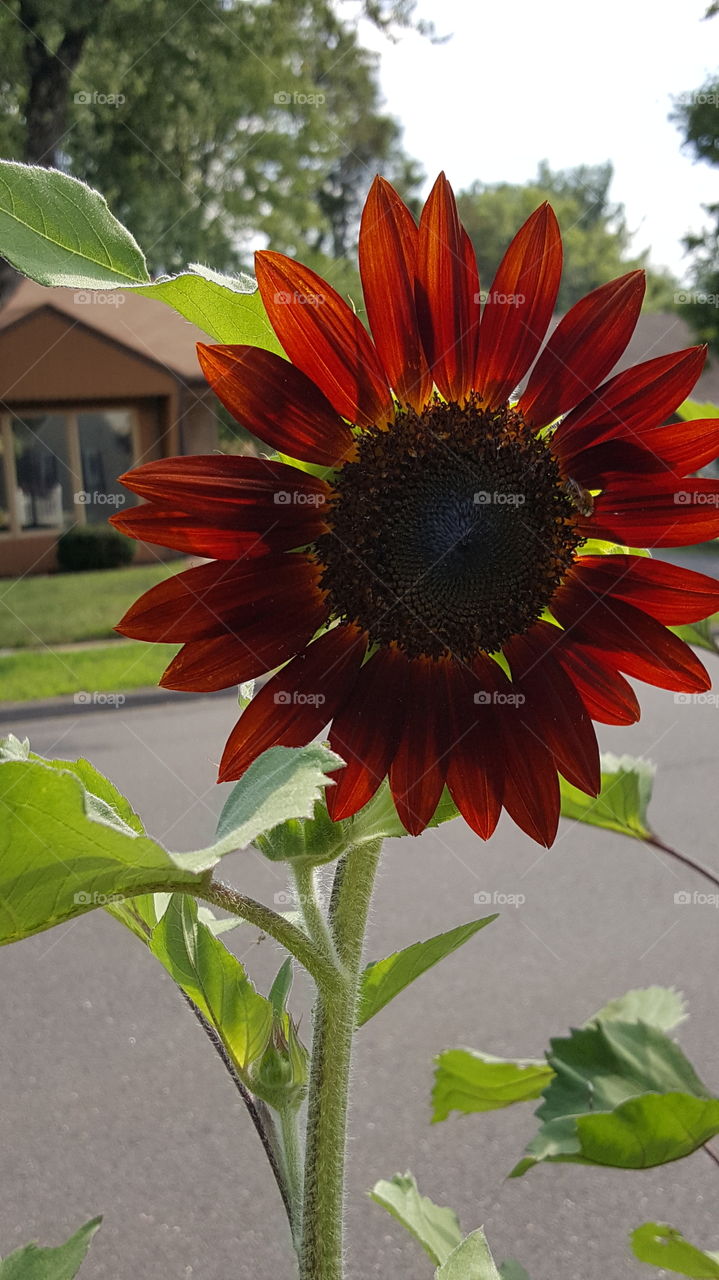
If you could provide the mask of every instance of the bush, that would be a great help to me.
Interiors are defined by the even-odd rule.
[[[80,526],[68,530],[59,537],[57,548],[58,567],[63,571],[79,572],[114,568],[130,564],[135,553],[135,543],[120,532],[110,527],[96,526]]]

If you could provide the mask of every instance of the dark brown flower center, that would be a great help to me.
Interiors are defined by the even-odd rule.
[[[331,530],[315,543],[315,554],[324,567],[322,579],[333,615],[359,624],[377,644],[397,643],[409,656],[439,657],[448,653],[467,661],[481,651],[495,652],[513,635],[524,632],[541,616],[583,539],[574,526],[577,513],[547,442],[537,437],[514,409],[486,410],[474,398],[463,407],[437,399],[420,414],[404,408],[389,431],[373,427],[359,438],[357,460],[343,466],[335,482],[330,518]]]

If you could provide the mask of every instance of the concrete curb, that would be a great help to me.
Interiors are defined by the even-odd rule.
[[[73,693],[61,697],[36,701],[0,702],[0,725],[12,730],[12,721],[46,719],[75,714],[79,716],[107,710],[108,703],[97,701],[75,703]],[[237,695],[235,688],[205,693],[190,693],[165,689],[153,686],[127,691],[122,694],[124,701],[118,709],[122,711],[171,702],[191,702],[210,699],[231,699],[236,703]],[[114,695],[107,693],[108,699]]]

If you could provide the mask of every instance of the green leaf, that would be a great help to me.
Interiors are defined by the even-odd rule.
[[[86,1256],[92,1238],[102,1222],[102,1217],[98,1216],[85,1224],[62,1245],[55,1247],[42,1247],[31,1243],[17,1250],[0,1262],[0,1280],[74,1280]]]
[[[269,1001],[276,1016],[280,1017],[285,1012],[287,1003],[293,983],[294,971],[293,957],[288,955],[283,962],[274,980],[268,996]]]
[[[59,171],[0,160],[0,253],[19,271],[42,284],[79,288],[106,288],[129,283],[142,283],[149,280],[144,256],[131,235],[110,212],[104,198],[80,181]]]
[[[221,812],[216,833],[216,842],[202,853],[215,861],[223,854],[246,847],[259,835],[287,820],[311,816],[316,802],[321,798],[325,786],[333,782],[329,775],[345,765],[341,758],[321,744],[314,743],[302,748],[273,747],[261,755],[234,786]]]
[[[408,834],[398,816],[387,780],[385,780],[369,803],[355,815],[343,824],[346,828],[349,840],[354,843],[386,838],[401,838]],[[436,827],[459,816],[459,811],[455,805],[447,788],[445,788],[435,813],[429,823],[428,827]]]
[[[199,921],[195,900],[182,895],[174,895],[167,910],[153,932],[150,942],[150,949],[219,1035],[238,1072],[246,1079],[250,1066],[261,1057],[267,1044],[272,1026],[272,1005],[255,990],[239,960],[216,938],[210,929]]]
[[[496,919],[498,915],[494,914],[479,920],[471,922],[412,945],[381,960],[368,965],[362,974],[359,998],[357,1025],[361,1026],[365,1023],[411,983],[440,961],[458,949],[481,929]]]
[[[466,1049],[449,1049],[437,1056],[433,1092],[433,1122],[444,1121],[453,1110],[466,1114],[496,1110],[518,1103],[538,1098],[553,1078],[554,1070],[543,1060],[509,1061]]]
[[[606,1004],[588,1020],[587,1025],[603,1021],[620,1021],[626,1023],[642,1022],[661,1031],[667,1032],[675,1028],[688,1017],[688,1013],[686,1003],[681,993],[672,988],[653,986],[645,989],[633,989]]]
[[[436,1265],[443,1264],[463,1239],[457,1216],[452,1209],[438,1206],[427,1197],[421,1195],[413,1175],[409,1172],[404,1175],[396,1174],[389,1180],[380,1180],[370,1193],[371,1198],[400,1222],[418,1242]]]
[[[602,790],[597,798],[589,797],[560,777],[562,816],[617,832],[644,841],[653,835],[647,821],[647,810],[651,797],[656,767],[648,761],[626,755],[621,757],[607,753],[602,755]]]
[[[687,398],[675,411],[677,415],[684,420],[692,420],[719,417],[719,406],[709,402],[701,403]]]
[[[633,1252],[639,1261],[699,1280],[717,1280],[719,1276],[719,1252],[705,1252],[690,1244],[679,1231],[669,1225],[647,1222],[633,1231],[630,1237]]]
[[[284,352],[269,322],[265,308],[255,282],[248,277],[238,279],[207,272],[204,268],[194,267],[176,276],[133,288],[133,292],[164,302],[211,337],[224,344],[241,343],[263,348],[284,357]]]
[[[668,628],[687,643],[696,647],[701,648],[713,653],[719,653],[719,644],[717,643],[716,632],[719,625],[719,614],[715,614],[710,617],[693,623],[674,626]]]
[[[658,1029],[641,1022],[626,1023],[608,1020],[572,1032],[568,1038],[552,1040],[549,1062],[555,1073],[536,1115],[544,1122],[527,1149],[528,1156],[512,1172],[517,1177],[539,1160],[572,1161],[624,1168],[646,1168],[687,1156],[719,1131],[719,1100],[712,1097],[679,1047]]]
[[[0,945],[29,936],[106,904],[114,898],[142,893],[144,888],[166,882],[167,887],[202,884],[202,874],[217,860],[204,854],[172,854],[154,840],[98,813],[77,775],[35,759],[0,763]]]
[[[501,1280],[482,1229],[478,1229],[461,1241],[444,1263],[435,1273],[435,1280]]]

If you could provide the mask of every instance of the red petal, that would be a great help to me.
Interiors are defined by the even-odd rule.
[[[335,290],[316,273],[279,253],[262,251],[256,254],[256,271],[259,289],[270,321],[290,360],[318,386],[339,414],[350,421],[366,426],[391,420],[394,415],[392,400],[378,355],[360,320]]]
[[[457,664],[448,664],[449,683],[446,711],[448,717],[450,750],[447,784],[452,798],[469,826],[485,841],[492,835],[501,814],[503,786],[502,756],[498,748],[499,730],[493,703],[486,701],[486,694],[496,689],[490,669],[497,664],[478,658],[473,673]]]
[[[558,224],[552,208],[546,203],[533,213],[513,239],[497,271],[482,315],[475,386],[491,408],[502,404],[522,379],[535,358],[547,331],[558,292],[562,267],[562,242]]]
[[[222,782],[237,779],[262,752],[275,745],[298,746],[308,744],[333,717],[350,692],[359,671],[366,649],[366,637],[353,626],[337,626],[314,641],[263,686],[243,713],[230,735],[221,761],[218,780]]]
[[[215,394],[239,423],[268,444],[293,458],[330,467],[338,466],[355,448],[352,433],[323,394],[307,376],[288,361],[271,352],[245,345],[208,345],[197,343],[198,358],[204,375]]]
[[[540,621],[525,636],[515,636],[503,650],[511,667],[513,688],[526,697],[528,709],[532,714],[544,741],[554,757],[556,766],[568,781],[589,795],[597,796],[601,788],[601,774],[599,750],[594,729],[576,688],[553,652],[562,635],[560,628]]]
[[[279,526],[269,529],[262,535],[247,529],[216,528],[200,517],[148,503],[116,513],[108,521],[129,536],[145,542],[204,557],[229,560],[252,556],[263,556],[272,549],[283,550],[297,544],[295,527]]]
[[[640,433],[639,438],[642,447],[653,452],[678,476],[688,475],[715,460],[719,454],[719,418],[694,420],[661,426]]]
[[[660,477],[655,483],[649,480],[639,483],[614,483],[595,500],[593,515],[577,523],[588,536],[636,546],[682,546],[706,541],[719,535],[719,481],[692,478],[671,482]]]
[[[563,641],[553,650],[556,656],[570,676],[590,716],[598,722],[621,725],[628,725],[640,720],[640,707],[635,693],[628,681],[612,667],[604,663],[596,651],[590,652],[572,643],[571,638],[564,632]]]
[[[566,579],[552,600],[551,611],[568,632],[570,639],[599,652],[604,659],[609,657],[614,665],[628,674],[660,687],[689,692],[707,690],[711,683],[705,669],[688,645],[643,611],[619,599],[597,597],[574,573]]]
[[[664,561],[629,555],[592,556],[580,557],[575,564],[573,574],[596,595],[608,594],[633,604],[663,624],[676,625],[691,623],[707,617],[719,608],[719,582],[708,576]]]
[[[690,392],[701,372],[707,353],[706,346],[690,348],[646,361],[621,372],[583,400],[560,424],[554,437],[557,444],[566,442],[566,453],[569,458],[583,443],[595,443],[607,433],[621,428],[629,433],[635,430],[645,431],[664,422]],[[578,445],[574,445],[574,436],[578,435]]]
[[[499,668],[499,690],[505,701],[497,705],[504,769],[503,804],[515,823],[534,840],[546,847],[551,845],[556,835],[560,811],[560,797],[558,777],[554,758],[544,741],[541,728],[537,724],[531,708],[516,703],[516,689]]]
[[[391,791],[400,820],[410,834],[419,836],[433,816],[442,794],[448,767],[446,710],[443,694],[445,687],[444,663],[418,657],[408,664],[407,705],[401,737],[389,774]]]
[[[247,622],[240,634],[222,635],[190,642],[184,645],[164,673],[160,682],[163,687],[183,691],[213,691],[231,687],[264,674],[291,658],[305,646],[325,620],[326,611],[316,595],[296,609],[289,622],[285,618],[280,626],[276,615],[264,614]]]
[[[520,399],[518,407],[528,421],[538,429],[549,424],[593,390],[612,368],[628,344],[638,318],[645,289],[644,272],[634,271],[594,290],[571,308],[551,335],[530,376],[527,387]]]
[[[595,490],[606,487],[611,482],[625,483],[629,477],[639,480],[647,476],[667,476],[667,468],[655,454],[644,448],[635,440],[615,437],[585,449],[568,465],[560,454],[563,471],[588,489]]]
[[[386,776],[397,748],[403,722],[409,661],[395,648],[380,648],[363,667],[348,699],[335,715],[328,744],[347,764],[335,776],[337,786],[327,789],[327,807],[331,818],[336,821],[351,816],[368,803]]]
[[[408,403],[419,411],[430,397],[432,382],[419,338],[414,299],[418,230],[409,210],[391,185],[379,176],[373,183],[363,210],[359,236],[359,265],[367,313],[375,343],[389,381],[400,403]],[[330,793],[336,804],[336,790]]]
[[[218,561],[194,567],[169,578],[148,590],[130,608],[115,629],[135,639],[169,643],[182,643],[241,631],[272,613],[274,625],[279,627],[308,601],[317,596],[317,584],[322,572],[318,566],[301,553],[260,557],[239,562]]]
[[[441,393],[448,400],[463,401],[472,388],[476,362],[480,310],[479,281],[473,249],[460,222],[453,192],[444,175],[440,174],[423,209],[419,227],[416,298],[418,322],[426,356],[435,382]]]
[[[252,524],[242,523],[249,517],[252,521],[255,512],[263,511],[284,522],[296,522],[324,506],[331,492],[324,481],[287,464],[270,459],[233,455],[211,454],[175,457],[145,464],[122,475],[120,479],[127,488],[145,498],[176,506],[181,510],[211,518],[218,526],[251,528]]]

